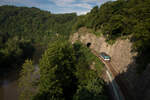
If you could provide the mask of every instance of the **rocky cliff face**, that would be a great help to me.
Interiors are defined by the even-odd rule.
[[[128,88],[127,92],[130,92],[131,98],[129,99],[134,100],[140,100],[139,98],[143,99],[141,100],[150,100],[150,96],[148,95],[150,87],[146,89],[146,88],[150,82],[150,78],[147,76],[150,76],[148,70],[147,70],[142,74],[139,77],[136,72],[136,65],[134,62],[134,56],[136,56],[136,53],[131,52],[132,43],[131,43],[129,39],[121,40],[122,39],[117,39],[115,43],[112,45],[110,45],[105,42],[105,38],[103,36],[99,37],[98,37],[92,33],[88,32],[86,28],[80,28],[79,31],[73,34],[70,39],[73,44],[76,40],[81,41],[84,45],[90,44],[90,48],[100,53],[101,52],[106,52],[109,56],[110,54],[111,59],[111,63],[115,69],[119,74],[118,74],[117,78],[121,79],[126,85]],[[144,94],[141,94],[142,90]],[[145,86],[142,85],[145,84]],[[150,69],[149,66],[148,68]],[[144,98],[145,96],[145,99]]]
[[[71,39],[72,43],[73,43],[78,40],[85,44],[86,46],[89,42],[91,44],[90,47],[91,48],[96,51],[100,53],[101,52],[105,52],[112,57],[111,58],[112,64],[117,68],[115,68],[118,72],[122,73],[122,72],[127,70],[127,66],[131,63],[133,62],[133,56],[137,54],[135,53],[131,53],[131,49],[132,43],[128,40],[130,39],[123,40],[119,39],[112,45],[110,45],[105,42],[105,38],[103,37],[98,37],[93,34],[86,31],[84,31],[88,29],[85,28],[81,28],[78,32],[74,33],[72,37],[71,35]]]

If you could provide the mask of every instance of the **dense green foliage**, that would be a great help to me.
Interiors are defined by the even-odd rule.
[[[56,35],[60,34],[69,37],[69,33],[71,32],[71,27],[74,22],[76,19],[76,15],[75,13],[67,14],[51,14],[50,12],[44,11],[39,10],[41,9],[33,8],[22,7],[8,6],[0,6],[0,64],[1,70],[9,69],[13,66],[17,66],[23,63],[25,59],[30,58],[36,58],[36,62],[39,55],[43,53],[44,50],[47,46],[48,42],[51,42]],[[32,56],[34,55],[35,57]]]
[[[93,100],[107,100],[105,90],[105,84],[103,80],[98,77],[97,71],[90,70],[89,66],[91,65],[94,59],[97,59],[93,57],[91,58],[93,59],[86,58],[89,56],[93,56],[95,55],[91,55],[90,50],[85,47],[79,43],[77,43],[73,45],[71,44],[67,41],[59,38],[60,39],[50,44],[48,48],[43,55],[41,60],[40,61],[40,78],[38,88],[39,86],[39,91],[33,98],[33,100],[86,100],[84,99]],[[104,65],[102,65],[98,67],[102,67]]]
[[[150,61],[150,52],[149,54],[150,48],[150,0],[118,0],[116,1],[110,1],[105,3],[99,7],[97,6],[92,9],[91,12],[86,15],[78,17],[78,20],[73,27],[74,30],[76,30],[81,27],[84,26],[85,26],[92,29],[96,32],[99,32],[99,34],[103,34],[103,36],[105,36],[107,41],[113,41],[117,39],[118,37],[131,36],[131,42],[133,42],[133,51],[137,51],[138,52],[138,56],[136,58],[136,62],[138,63],[139,67],[138,66],[138,71],[143,71],[140,69],[145,69],[148,64]]]
[[[38,39],[39,41],[46,33],[46,35],[52,33],[56,33],[65,34],[69,35],[70,29],[72,25],[73,20],[76,18],[76,14],[75,13],[67,14],[51,14],[50,12],[44,11],[39,10],[41,9],[35,8],[20,7],[6,6],[1,6],[0,9],[0,28],[1,32],[5,34],[7,33],[11,36],[18,35],[26,39],[30,38],[34,39]]]
[[[2,75],[5,71],[7,68],[7,70],[11,70],[12,65],[13,66],[17,66],[21,64],[23,61],[24,63],[24,59],[28,58],[26,57],[31,58],[32,56],[34,51],[34,47],[32,45],[30,40],[25,40],[21,39],[20,40],[18,36],[10,37],[12,38],[7,38],[7,40],[5,40],[5,34],[0,34],[1,35],[2,43],[0,45],[1,46],[0,49],[0,65],[1,73]]]

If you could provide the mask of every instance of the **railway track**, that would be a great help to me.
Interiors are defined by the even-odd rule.
[[[125,100],[130,100],[131,99],[129,93],[127,92],[128,90],[127,86],[125,85],[123,81],[118,78],[120,77],[118,77],[120,73],[115,70],[113,66],[112,66],[110,62],[106,61],[103,60],[96,51],[92,50],[91,50],[93,54],[95,54],[105,65],[108,71],[110,71],[111,74],[113,79],[115,80],[117,84],[119,89]]]

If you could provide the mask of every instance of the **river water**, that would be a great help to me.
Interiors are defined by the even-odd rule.
[[[9,71],[9,75],[8,73],[2,77],[1,75],[0,77],[0,100],[19,100],[18,81],[17,80],[19,76],[19,70],[15,70],[10,72]],[[35,69],[35,72],[38,72],[39,70],[39,68],[37,64],[34,65]],[[36,74],[36,77],[40,77],[39,74],[40,73]]]
[[[17,75],[18,77],[16,70],[15,72],[11,72],[8,74],[2,77],[0,77],[0,100],[18,100],[19,95],[18,88]]]
[[[17,81],[13,81],[9,82],[8,80],[4,80],[4,82],[0,87],[0,100],[18,100],[19,92],[18,94],[17,87]]]

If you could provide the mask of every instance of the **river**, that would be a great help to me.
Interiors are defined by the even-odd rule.
[[[18,100],[19,92],[18,94],[17,87],[17,81],[13,81],[9,82],[10,81],[6,80],[4,82],[0,87],[0,100]]]
[[[8,74],[2,77],[0,77],[0,100],[18,100],[19,95],[18,88],[18,86],[17,77],[18,79],[17,75],[18,77],[16,70],[15,72],[11,72]]]
[[[16,70],[9,72],[9,75],[8,73],[3,76],[4,77],[0,76],[0,100],[18,100],[19,99],[18,82],[17,80],[19,76],[18,71],[19,73],[19,70]],[[39,70],[39,68],[37,64],[34,65],[35,69],[35,72],[38,72]],[[38,78],[39,77],[40,77],[39,73],[38,73],[34,76]]]

